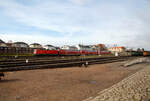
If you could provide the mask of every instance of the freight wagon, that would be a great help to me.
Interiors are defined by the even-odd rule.
[[[0,47],[0,53],[1,57],[3,55],[13,55],[24,54],[28,55],[26,54],[33,54],[34,49],[30,48],[16,47]]]
[[[133,51],[128,51],[126,52],[130,55],[128,56],[143,56],[143,52]]]
[[[150,56],[150,51],[144,51],[143,54],[143,56]]]

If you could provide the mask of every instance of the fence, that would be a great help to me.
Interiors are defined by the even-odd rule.
[[[15,47],[0,47],[0,55],[11,54],[32,54],[34,50],[35,49],[29,48]]]

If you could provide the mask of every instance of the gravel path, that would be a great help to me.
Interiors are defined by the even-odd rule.
[[[91,97],[82,101],[150,101],[150,65],[148,65],[146,66],[142,69],[134,74],[124,79],[120,82],[107,89],[104,90],[98,93],[98,96],[94,97]]]

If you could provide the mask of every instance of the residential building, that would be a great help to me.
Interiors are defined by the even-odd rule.
[[[23,42],[16,42],[12,44],[12,47],[19,47],[24,48],[28,48],[29,46],[27,43]]]
[[[6,43],[0,39],[0,47],[7,47]]]
[[[120,47],[113,47],[109,48],[109,52],[110,51],[113,53],[117,53],[115,52],[119,53],[127,51],[126,50],[126,48],[122,46]]]
[[[32,48],[38,49],[43,48],[42,45],[41,45],[37,43],[32,43],[34,44],[30,44],[29,47]]]
[[[98,45],[94,45],[91,47],[95,50],[100,51],[108,51],[107,47],[103,44],[96,44]]]
[[[80,44],[76,45],[76,46],[78,50],[82,50],[93,51],[94,50],[91,45],[83,45]]]
[[[103,51],[107,51],[107,46],[106,48],[105,44],[98,44],[96,45],[98,50]]]
[[[79,49],[75,46],[74,46],[65,45],[61,47],[61,49],[66,50],[70,50],[75,51]]]
[[[48,50],[56,50],[57,48],[55,46],[51,45],[46,45],[42,48],[44,48]]]

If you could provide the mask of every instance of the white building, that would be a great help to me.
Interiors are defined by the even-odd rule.
[[[109,48],[109,52],[110,51],[113,53],[117,53],[115,52],[119,53],[127,51],[126,50],[126,48],[124,47],[113,47]]]
[[[29,47],[32,48],[37,48],[35,49],[39,48],[43,48],[42,45],[41,45],[37,43],[32,43],[34,44],[30,44]]]
[[[42,48],[44,48],[48,50],[56,50],[56,47],[52,45],[46,45]]]
[[[74,46],[65,45],[60,48],[64,50],[69,50],[76,51],[79,49],[75,46]]]
[[[0,47],[7,47],[7,44],[3,41],[0,39]]]
[[[12,47],[19,47],[24,48],[28,48],[30,46],[26,43],[22,42],[16,42],[12,44]]]
[[[92,46],[88,45],[84,45],[78,44],[80,45],[76,45],[76,46],[78,50],[82,50],[93,51],[93,50]]]

